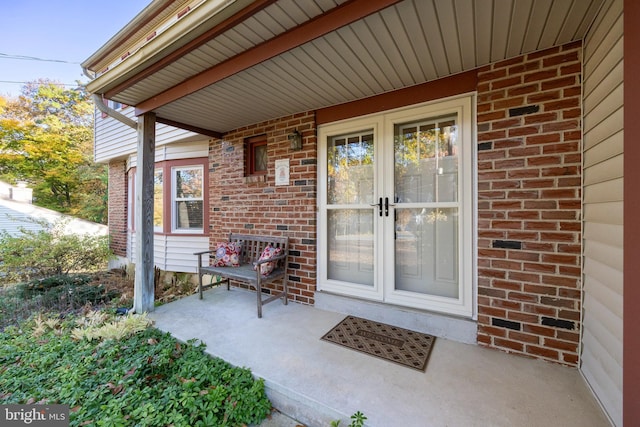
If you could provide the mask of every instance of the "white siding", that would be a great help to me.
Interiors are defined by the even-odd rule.
[[[155,162],[193,158],[200,158],[208,156],[208,141],[204,140],[199,141],[186,142],[175,144],[167,144],[157,148],[155,152]],[[136,167],[137,161],[137,156],[133,154],[129,156],[127,168]]]
[[[5,231],[14,237],[22,234],[21,230],[34,231],[39,231],[43,228],[38,222],[42,221],[49,224],[55,224],[59,221],[65,221],[65,230],[69,233],[99,235],[107,235],[108,231],[107,226],[64,215],[58,212],[33,205],[33,204],[8,200],[0,199],[0,231]]]
[[[195,252],[204,251],[209,249],[209,239],[205,236],[187,236],[158,235],[154,235],[154,265],[164,271],[177,272],[196,273],[197,269],[197,257],[193,255]],[[135,252],[135,234],[129,231],[127,246],[127,256],[130,262],[133,262],[132,256]]]
[[[606,411],[616,426],[622,426],[623,280],[623,157],[623,49],[623,0],[609,0],[603,7],[585,40],[584,49],[584,242],[583,250],[584,268],[584,310],[581,367],[582,372]]]
[[[113,159],[123,158],[136,152],[137,140],[137,131],[115,119],[110,117],[102,118],[102,113],[96,109],[95,124],[95,142],[94,157],[97,162],[107,162]],[[161,124],[156,124],[156,151],[166,144],[186,142],[200,140],[206,141],[207,137],[185,130]],[[119,112],[135,120],[133,107],[126,107]]]

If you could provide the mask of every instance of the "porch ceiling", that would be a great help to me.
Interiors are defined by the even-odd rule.
[[[135,106],[138,114],[153,110],[160,120],[221,133],[265,120],[339,104],[415,85],[472,69],[494,62],[582,39],[604,0],[237,0],[220,13],[220,19],[201,20],[201,24],[188,26],[190,19],[194,24],[202,4],[183,17],[186,30],[180,33],[174,43],[153,51],[153,40],[146,50],[142,49],[89,84],[89,90],[125,104]],[[125,73],[117,72],[127,61],[137,64]],[[139,18],[160,2],[156,0],[135,19]],[[98,62],[82,64],[91,71],[98,66]],[[115,44],[111,49],[114,54],[122,55]],[[108,44],[98,52],[110,51]]]

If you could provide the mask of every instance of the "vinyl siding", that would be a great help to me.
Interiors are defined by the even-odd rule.
[[[623,272],[623,85],[622,67],[623,63],[623,0],[608,0],[604,6],[587,36],[584,46],[584,152],[583,204],[584,322],[582,344],[581,371],[615,425],[622,426]]]
[[[95,142],[94,155],[96,162],[101,162],[106,163],[113,159],[123,158],[136,152],[137,144],[137,130],[127,126],[115,119],[110,117],[102,118],[102,113],[96,109],[95,122]],[[156,151],[162,151],[161,147],[169,143],[173,143],[186,142],[200,140],[207,140],[204,136],[185,130],[161,124],[156,124]],[[126,107],[119,112],[135,120],[133,107]]]
[[[154,236],[154,265],[164,271],[194,273],[197,271],[197,257],[193,255],[195,252],[204,251],[209,249],[209,239],[205,236],[164,235],[163,235],[155,235]],[[130,262],[134,261],[132,257],[135,252],[135,233],[129,232],[127,256]]]

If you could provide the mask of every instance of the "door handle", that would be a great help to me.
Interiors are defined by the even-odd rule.
[[[378,206],[379,211],[379,215],[381,218],[383,214],[382,210],[382,206],[383,202],[382,201],[382,196],[381,198],[380,196],[379,201],[376,205],[376,203],[369,205],[372,206]]]
[[[390,206],[393,207],[396,205],[394,204],[390,204],[389,202],[389,198],[387,197],[385,197],[385,216],[388,216],[389,214],[389,208]],[[382,216],[382,212],[380,215]]]

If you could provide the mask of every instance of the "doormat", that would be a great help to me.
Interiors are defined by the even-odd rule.
[[[425,370],[429,355],[435,339],[433,336],[369,320],[349,315],[320,339],[392,362],[421,371]]]

